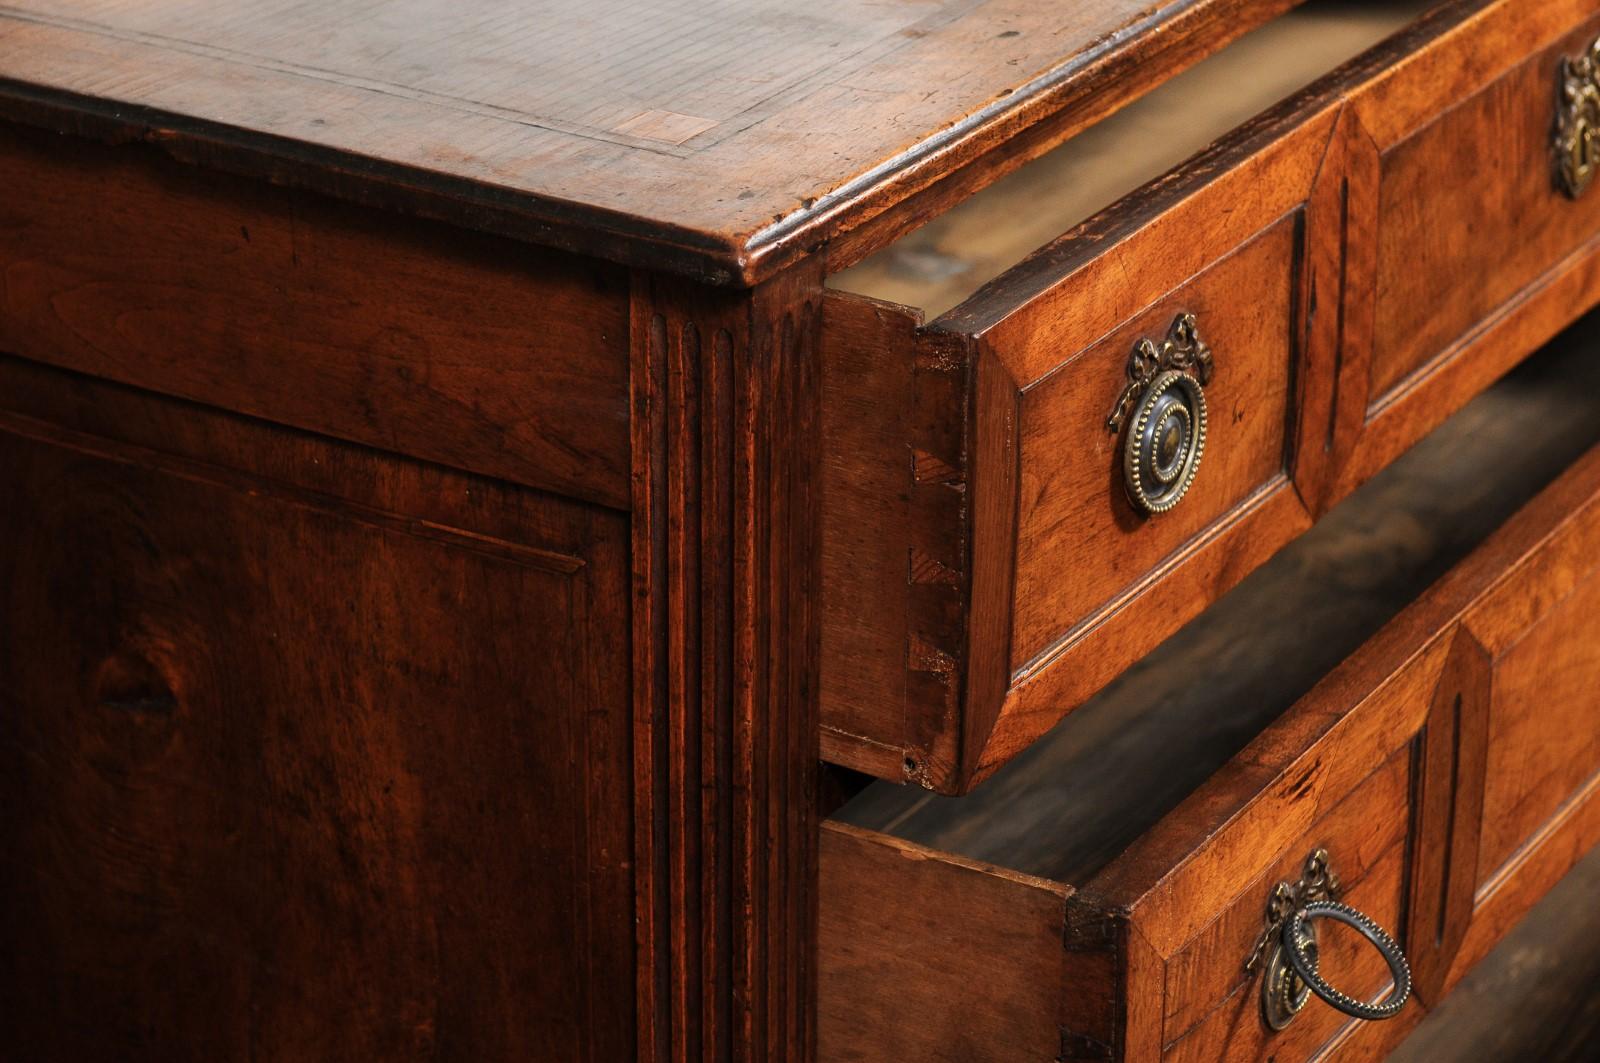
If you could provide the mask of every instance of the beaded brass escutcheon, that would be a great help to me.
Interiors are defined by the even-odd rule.
[[[1596,40],[1581,56],[1563,58],[1560,69],[1560,82],[1554,150],[1558,183],[1568,197],[1575,199],[1582,195],[1593,181],[1600,152],[1600,40]]]

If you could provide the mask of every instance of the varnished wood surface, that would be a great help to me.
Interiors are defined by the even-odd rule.
[[[66,819],[11,817],[5,885],[8,956],[32,959],[33,985],[8,969],[0,1010],[33,1016],[0,1050],[24,1058],[477,1058],[806,1060],[810,1054],[815,922],[815,358],[820,262],[745,292],[724,291],[363,209],[175,163],[146,148],[107,146],[10,127],[0,134],[0,168],[13,195],[0,204],[0,341],[6,372],[0,395],[28,423],[3,441],[6,689],[26,699],[4,720],[10,806],[60,806]],[[84,751],[109,775],[178,773],[112,823],[134,846],[182,846],[188,863],[103,867],[98,821],[78,822],[77,676],[105,687],[95,719],[117,721],[148,704],[191,725],[197,747],[147,768],[123,748]],[[72,456],[99,443],[59,443],[63,423],[86,436],[138,433],[102,471]],[[328,800],[326,774],[358,787],[329,828],[298,823],[294,808]],[[206,794],[245,773],[218,819],[179,815],[177,789]],[[376,792],[391,761],[407,775],[397,809]],[[107,971],[92,968],[93,934],[108,935]],[[142,392],[41,366],[44,362],[150,389]],[[41,885],[59,872],[78,886],[58,898]],[[318,944],[349,960],[314,972]],[[211,952],[183,954],[193,935],[215,937]],[[247,763],[258,743],[269,749],[263,778]],[[140,888],[163,914],[139,923]],[[390,744],[362,761],[365,731]],[[250,711],[232,720],[236,680]],[[368,958],[384,970],[353,989]],[[116,803],[115,785],[81,801]],[[165,688],[192,681],[195,703]]]
[[[145,147],[112,147],[0,124],[0,350],[621,509],[629,505],[628,279],[626,271],[604,263],[344,206],[322,197],[181,166]]]
[[[809,1063],[814,1056],[818,771],[816,708],[817,594],[818,275],[796,270],[746,293],[717,291],[647,273],[634,274],[630,302],[633,486],[632,684],[638,1020],[641,1060]]]
[[[1311,660],[1325,643],[1359,638],[1422,579],[1486,529],[1467,514],[1501,515],[1595,436],[1593,407],[1547,423],[1586,376],[1572,370],[1594,347],[1578,328],[1565,355],[1537,364],[1485,398],[1331,517],[1283,556],[1323,544],[1326,585],[1298,598],[1306,572],[1269,587],[1279,560],[1252,579],[1263,620],[1289,635],[1224,622],[1228,599],[1196,624],[1211,638],[1202,661],[1189,660],[1140,701],[1167,726],[1140,736],[1142,751],[1126,759],[1102,733],[1078,761],[1068,752],[977,817],[966,811],[984,796],[889,808],[876,785],[842,816],[867,808],[888,834],[841,822],[824,833],[824,942],[833,941],[834,907],[876,906],[881,938],[918,937],[937,964],[898,958],[824,982],[822,1043],[863,1044],[862,1059],[886,1058],[910,1041],[929,1059],[1014,1059],[1000,1046],[1057,1030],[1060,1059],[1279,1060],[1376,1057],[1399,1040],[1600,837],[1599,758],[1582,737],[1593,732],[1593,680],[1600,666],[1567,612],[1587,609],[1597,584],[1594,559],[1600,535],[1600,449],[1591,449],[1353,655],[1335,646],[1322,679]],[[935,1035],[961,1024],[921,1018],[916,999],[896,996],[894,985],[923,971],[954,986],[986,960],[983,948],[956,947],[942,923],[925,922],[926,904],[901,910],[897,883],[913,866],[947,859],[992,878],[992,891],[973,906],[986,910],[1031,873],[1074,889],[1065,900],[1062,956],[1034,962],[1033,982],[1067,986],[1058,1003],[999,1031],[994,1052],[963,1055]],[[1415,965],[1415,1002],[1393,1023],[1357,1023],[1317,1003],[1274,1036],[1259,1019],[1255,974],[1245,968],[1274,881],[1296,878],[1307,851],[1327,847],[1349,901],[1395,931]],[[1358,994],[1377,995],[1387,976],[1376,954],[1345,934],[1324,938],[1321,969]],[[1172,711],[1198,687],[1212,697],[1208,716],[1226,718],[1274,704],[1253,726],[1269,725],[1226,763],[1237,744],[1204,733],[1210,719]],[[1518,677],[1530,669],[1589,687],[1564,697],[1588,722],[1537,714]],[[1473,417],[1508,399],[1493,424],[1515,424],[1538,458],[1495,479],[1485,453],[1509,438]],[[1212,754],[1218,759],[1192,768],[1193,792],[1139,824],[1144,792]],[[1131,826],[1097,855],[1081,846],[1086,810]],[[996,1022],[986,979],[949,998]],[[860,1035],[855,1016],[876,1005],[894,1015],[886,1032]],[[1356,593],[1382,601],[1395,598],[1346,628]],[[1058,797],[1074,774],[1096,775],[1071,802]],[[1507,736],[1526,725],[1542,735],[1537,753]],[[1494,849],[1502,822],[1519,836],[1514,854]],[[869,889],[830,889],[873,866]],[[1022,918],[1002,924],[997,940],[1025,933]],[[1262,679],[1255,691],[1229,685],[1238,672]],[[1510,816],[1494,793],[1506,792],[1527,815]],[[1576,775],[1565,770],[1570,754],[1588,761]],[[1547,781],[1563,792],[1558,804],[1545,800]],[[985,850],[984,834],[1006,838]]]
[[[0,1058],[35,1061],[556,1059],[608,1063],[634,1056],[634,928],[628,654],[628,524],[619,514],[2,357],[0,373],[0,807]]]
[[[1557,70],[1561,57],[1581,55],[1600,32],[1600,17],[1596,15],[1523,60],[1445,114],[1427,114],[1416,128],[1400,127],[1374,145],[1381,156],[1381,193],[1372,222],[1381,232],[1375,292],[1375,341],[1369,402],[1378,407],[1392,391],[1581,244],[1600,226],[1600,200],[1552,194],[1548,158]],[[1392,117],[1393,94],[1380,94],[1364,107],[1371,125]],[[1445,159],[1458,160],[1446,179],[1439,166]]]
[[[1457,26],[1373,78],[1352,100],[1352,119],[1360,130],[1362,187],[1353,186],[1347,214],[1353,244],[1363,249],[1343,327],[1356,338],[1342,364],[1339,387],[1347,399],[1330,424],[1331,498],[1343,495],[1444,419],[1469,396],[1565,325],[1571,308],[1600,301],[1600,246],[1593,197],[1574,202],[1557,190],[1549,148],[1559,59],[1583,50],[1600,30],[1593,4],[1583,0],[1552,0],[1534,5],[1488,4],[1466,12]],[[1458,164],[1463,143],[1486,145]]]
[[[966,857],[1070,882],[1084,881],[1208,777],[1405,604],[1450,567],[1600,436],[1600,365],[1584,332],[1598,322],[1591,316],[1458,414],[1242,583],[969,795],[947,798],[908,787],[876,782],[837,815],[837,819]]]
[[[185,158],[414,209],[643,265],[683,270],[711,280],[752,283],[798,255],[965,167],[989,181],[1289,6],[1295,0],[1108,0],[1043,6],[1018,0],[901,0],[871,4],[826,0],[797,9],[785,0],[709,3],[655,0],[600,5],[567,0],[520,6],[507,0],[463,6],[434,0],[191,4],[170,0],[13,0],[0,8],[0,114],[115,139],[150,139]],[[1025,152],[1002,147],[1018,131],[1039,130]]]
[[[1047,153],[860,262],[828,278],[830,287],[917,308],[930,319],[946,312],[1014,264],[1144,184],[1155,179],[1237,127],[1414,20],[1437,0],[1313,0],[1249,33]]]
[[[829,365],[890,378],[872,385],[913,408],[897,439],[882,440],[892,423],[828,419],[827,447],[841,456],[829,482],[824,553],[842,575],[823,591],[848,603],[858,573],[877,563],[871,551],[914,558],[902,594],[911,650],[881,667],[928,673],[939,682],[908,690],[902,706],[882,698],[824,704],[829,755],[872,771],[872,761],[852,753],[854,735],[904,751],[908,776],[944,793],[966,790],[1154,645],[1161,635],[1311,522],[1286,474],[1293,380],[1307,356],[1296,321],[1309,246],[1303,214],[1317,185],[1335,126],[1331,110],[1283,112],[1216,148],[1184,180],[1161,183],[1102,221],[1112,231],[1070,241],[1066,259],[988,288],[983,310],[1013,315],[992,331],[951,314],[918,332],[909,326],[856,330],[855,321],[893,316],[894,308],[830,291],[824,354]],[[1125,384],[1128,353],[1141,336],[1160,341],[1178,313],[1195,310],[1234,361],[1214,382],[1220,405],[1203,475],[1182,509],[1152,520],[1136,515],[1120,481],[1118,442],[1104,421]],[[914,454],[903,519],[860,485],[908,472],[896,444]],[[1093,561],[1082,580],[1059,580],[1061,567]],[[833,528],[854,532],[856,544],[842,549]],[[1320,232],[1338,220],[1322,212]]]
[[[828,595],[912,559],[898,598],[879,588],[858,604],[881,615],[886,639],[905,628],[905,655],[842,665],[854,688],[824,691],[825,753],[842,764],[954,794],[979,783],[1490,383],[1600,298],[1600,248],[1584,209],[1567,210],[1530,114],[1553,105],[1548,86],[1525,72],[1553,64],[1556,38],[1572,38],[1594,13],[1584,1],[1463,0],[1434,9],[1393,37],[1032,254],[926,326],[909,310],[901,326],[859,330],[855,322],[894,314],[885,303],[845,306],[855,294],[832,293],[841,325],[826,354],[869,382],[887,413],[871,426],[840,419],[828,491],[842,500],[823,541],[830,565],[847,576]],[[1476,183],[1456,174],[1447,151],[1428,155],[1434,185],[1418,184],[1416,197],[1511,196],[1535,219],[1566,218],[1561,241],[1543,221],[1515,291],[1502,287],[1462,337],[1394,392],[1372,400],[1379,252],[1396,244],[1379,207],[1396,172],[1373,138],[1468,120],[1520,164],[1514,176],[1501,164]],[[1119,483],[1118,439],[1095,429],[1121,392],[1128,351],[1140,335],[1158,339],[1171,316],[1188,310],[1213,337],[1215,414],[1201,473],[1180,508],[1150,519],[1135,513]],[[1495,254],[1467,215],[1436,218],[1470,254],[1461,269],[1485,269]],[[956,380],[943,411],[929,408],[935,373]],[[1416,284],[1452,284],[1443,258]],[[895,504],[879,505],[880,481],[899,480]],[[839,635],[827,631],[823,653],[836,660]],[[1059,576],[1087,557],[1087,575]],[[1517,107],[1489,106],[1509,93]],[[850,651],[865,659],[874,640]]]

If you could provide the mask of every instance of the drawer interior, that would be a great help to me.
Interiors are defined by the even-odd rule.
[[[1225,134],[1418,19],[1440,0],[1312,0],[1251,32],[1107,118],[858,263],[831,276],[828,283],[836,289],[917,308],[930,318],[940,315],[1040,247],[1191,157]]]
[[[1310,846],[1328,846],[1350,899],[1406,940],[1418,998],[1428,1007],[1600,833],[1600,756],[1586,739],[1532,757],[1528,742],[1550,740],[1527,680],[1547,674],[1570,707],[1554,729],[1581,737],[1600,658],[1564,635],[1600,591],[1592,559],[1599,540],[1600,361],[1594,358],[1593,313],[1479,397],[971,794],[952,798],[880,782],[867,785],[834,814],[823,835],[821,1031],[827,1058],[880,1059],[856,1031],[877,1028],[922,1059],[1215,1059],[1223,1044],[1240,1058],[1314,1059],[1342,1038],[1357,1038],[1370,1055],[1414,1023],[1353,1024],[1326,1008],[1279,1036],[1265,1030],[1244,964],[1273,881],[1292,881]],[[1388,976],[1372,957],[1341,938],[1325,943],[1326,966],[1354,992],[1376,996]],[[1530,765],[1505,767],[1508,751]]]

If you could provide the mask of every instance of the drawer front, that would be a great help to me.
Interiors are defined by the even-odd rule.
[[[1573,202],[1557,189],[1551,142],[1559,61],[1600,30],[1585,3],[1487,0],[1451,5],[1048,246],[928,326],[900,308],[829,292],[825,317],[822,718],[827,759],[949,793],[966,792],[1233,586],[1416,440],[1600,297],[1600,272],[1581,251],[1600,231],[1600,192]],[[1188,375],[1182,424],[1207,423],[1192,481],[1181,462],[1167,473],[1188,489],[1148,504],[1151,462],[1128,454],[1156,440],[1139,413],[1167,401],[1129,376],[1150,365]],[[1465,165],[1448,165],[1476,137],[1496,142]],[[1432,369],[1393,369],[1401,345]]]
[[[831,292],[825,310],[824,430],[829,451],[824,511],[824,753],[832,759],[954,793],[968,788],[1312,522],[1296,482],[1298,412],[1310,366],[1333,361],[1334,332],[1305,328],[1307,301],[1316,283],[1331,284],[1337,258],[1322,235],[1335,230],[1337,199],[1320,178],[1344,142],[1334,112],[1307,117],[1297,112],[1217,149],[1212,159],[1027,261],[962,308],[922,329],[899,308]],[[1141,348],[1161,359],[1198,357],[1203,347],[1211,367],[1186,408],[1199,466],[1177,505],[1152,516],[1130,494],[1126,450],[1148,389],[1131,384],[1130,367]],[[1196,428],[1203,405],[1206,435],[1201,451]]]
[[[619,268],[322,200],[316,196],[206,172],[135,145],[107,146],[0,124],[0,351],[622,509],[629,503],[627,274]]]
[[[1564,97],[1563,86],[1600,93],[1599,73],[1567,76],[1563,61],[1585,57],[1600,35],[1600,18],[1591,0],[1552,0],[1536,4],[1489,4],[1439,29],[1430,45],[1378,76],[1352,97],[1353,120],[1359,127],[1361,181],[1348,199],[1352,242],[1371,257],[1361,261],[1346,327],[1371,336],[1351,346],[1340,380],[1349,400],[1327,434],[1338,474],[1329,491],[1335,498],[1357,485],[1567,322],[1572,305],[1590,305],[1600,293],[1600,189],[1567,192],[1556,146],[1562,125],[1600,118]]]
[[[1267,552],[1309,523],[1289,481],[1294,380],[1300,352],[1294,332],[1304,226],[1304,200],[1294,194],[1246,208],[1261,228],[1196,272],[1166,241],[1144,241],[1126,253],[1150,258],[1128,263],[1118,251],[1099,258],[1061,294],[1052,296],[1046,317],[989,339],[1016,387],[1008,398],[1015,411],[1016,513],[1003,533],[1016,540],[1008,654],[996,664],[1013,678],[1041,671],[1086,627],[1098,621],[1117,627],[1119,600],[1139,594],[1139,584],[1160,567],[1181,568],[1186,546],[1202,567],[1218,564],[1205,552],[1249,552],[1242,539]],[[1106,428],[1107,416],[1129,384],[1129,355],[1143,340],[1163,344],[1175,319],[1190,314],[1202,342],[1211,350],[1214,368],[1202,389],[1206,410],[1206,439],[1192,485],[1169,513],[1146,517],[1128,494],[1123,455],[1136,424],[1115,435]],[[1266,178],[1304,186],[1311,173],[1295,158]],[[1126,292],[1139,309],[1122,321],[1101,293]],[[1099,335],[1109,322],[1105,337],[1076,352],[1070,337]],[[1193,203],[1194,217],[1217,210],[1212,195]],[[1120,278],[1124,271],[1149,285],[1140,292]],[[1196,543],[1209,530],[1232,542]],[[1105,319],[1082,320],[1093,306]],[[1196,578],[1185,571],[1179,584]]]
[[[883,1042],[922,1059],[1300,1060],[1339,1046],[1368,1059],[1394,1043],[1600,835],[1600,659],[1577,620],[1600,604],[1600,449],[1584,458],[1336,670],[1195,793],[1085,883],[1045,882],[844,824],[828,824],[823,837],[821,1030],[823,1059],[888,1059],[862,1048]],[[1298,884],[1317,849],[1341,881],[1340,898],[1391,931],[1409,959],[1414,999],[1389,1022],[1352,1019],[1314,998],[1277,1033],[1262,1018],[1262,962],[1250,967],[1277,883]],[[1355,934],[1322,926],[1320,971],[1353,997],[1377,999],[1393,981],[1388,964]]]

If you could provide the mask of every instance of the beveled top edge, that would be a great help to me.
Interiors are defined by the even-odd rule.
[[[721,130],[664,110],[648,111],[599,132],[517,111],[537,104],[518,76],[541,54],[535,32],[509,72],[448,57],[519,53],[484,27],[399,69],[412,82],[384,81],[362,50],[370,35],[339,22],[347,55],[328,44],[328,56],[301,54],[321,37],[295,38],[296,3],[246,20],[217,3],[198,8],[184,0],[17,0],[0,6],[0,117],[112,142],[148,142],[187,162],[233,172],[721,285],[752,286],[843,234],[870,228],[852,254],[883,243],[916,224],[915,212],[894,208],[941,181],[957,199],[1110,111],[1299,0],[1095,0],[1060,10],[1015,0],[907,0],[862,6],[824,0],[811,22],[773,0],[753,46],[782,52],[811,79],[744,108],[752,74],[726,91],[701,93],[702,110],[724,103],[733,116]],[[620,89],[585,95],[553,80],[548,109],[577,113],[573,99],[602,110],[637,90],[682,94],[670,56]],[[642,0],[600,17],[684,19],[688,0]],[[855,49],[844,66],[806,57],[830,33]],[[406,0],[406,16],[426,20],[448,7],[442,0]],[[372,0],[330,0],[332,14],[369,17]],[[549,0],[550,18],[569,17],[579,0]],[[905,75],[924,70],[943,72],[936,80]]]

